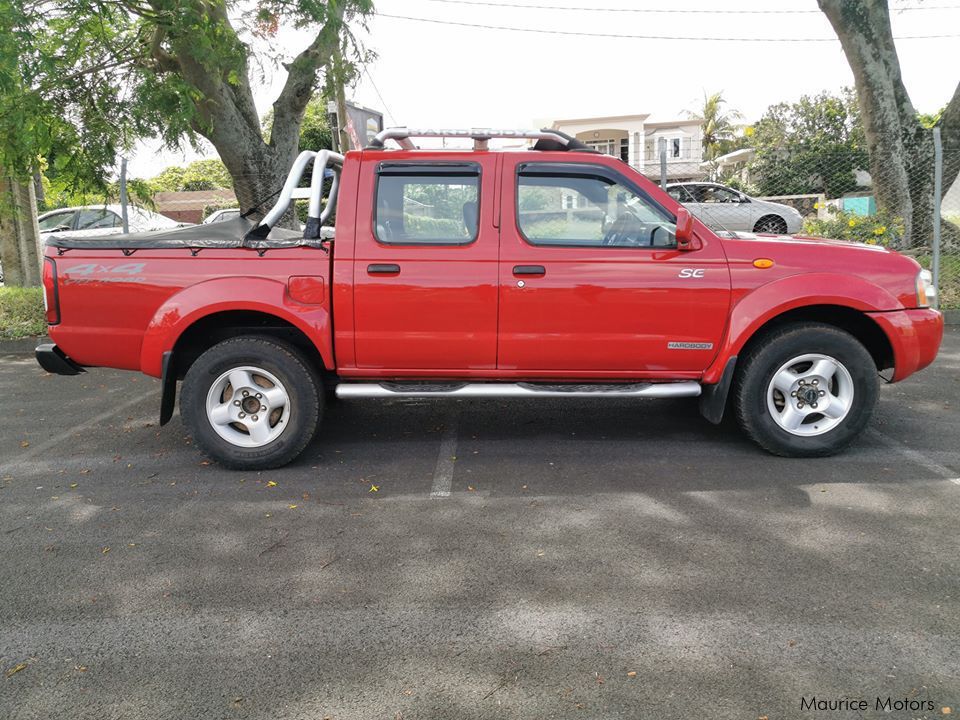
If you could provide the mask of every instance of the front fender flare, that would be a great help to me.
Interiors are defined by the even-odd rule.
[[[766,323],[785,312],[804,307],[826,305],[841,306],[867,313],[903,309],[902,304],[888,291],[858,276],[835,273],[805,273],[778,279],[757,288],[738,300],[732,308],[725,336],[716,357],[701,379],[704,384],[718,383],[729,358],[737,356],[750,338]]]
[[[190,286],[170,297],[157,311],[146,329],[141,347],[140,363],[141,371],[154,377],[161,377],[164,353],[172,351],[179,337],[198,320],[220,312],[233,311],[255,311],[276,317],[289,323],[304,333],[317,349],[327,370],[334,367],[331,326],[328,308],[324,305],[309,305],[296,302],[289,297],[285,283],[263,278],[231,277],[213,279]]]

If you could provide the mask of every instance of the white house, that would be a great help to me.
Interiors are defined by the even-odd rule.
[[[698,118],[678,119],[660,119],[649,114],[640,114],[555,120],[550,123],[550,127],[569,134],[600,152],[617,157],[638,170],[652,177],[659,177],[660,171],[659,149],[662,141],[667,157],[667,176],[670,180],[693,179],[702,177],[704,173],[700,165],[703,159],[702,130],[702,120]]]

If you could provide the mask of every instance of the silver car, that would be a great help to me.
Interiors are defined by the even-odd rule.
[[[802,214],[791,206],[750,197],[741,192],[719,184],[706,182],[686,182],[666,185],[666,190],[675,199],[689,209],[691,213],[715,231],[747,232],[781,234],[794,234],[801,230],[803,222]]]

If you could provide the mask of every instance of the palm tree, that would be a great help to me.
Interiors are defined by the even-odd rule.
[[[702,108],[697,111],[687,111],[688,116],[703,119],[702,140],[705,159],[712,160],[721,154],[723,143],[734,139],[736,134],[736,127],[735,122],[743,117],[739,111],[732,109],[723,109],[726,104],[721,91],[708,95],[704,91],[704,100]]]

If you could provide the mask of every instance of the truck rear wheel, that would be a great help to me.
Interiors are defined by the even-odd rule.
[[[747,435],[763,448],[774,454],[789,457],[828,456],[841,450],[856,438],[868,423],[877,400],[879,386],[876,366],[868,350],[849,333],[829,325],[817,323],[797,323],[780,329],[763,338],[745,358],[737,373],[733,400],[738,421]]]
[[[316,431],[323,408],[323,394],[320,380],[306,359],[295,347],[271,338],[256,336],[244,336],[223,341],[206,351],[193,363],[185,377],[181,393],[181,416],[203,451],[222,465],[231,469],[260,470],[283,466],[298,456],[310,442]]]

